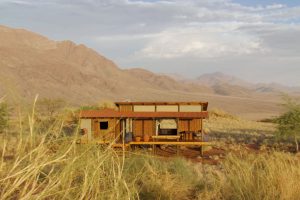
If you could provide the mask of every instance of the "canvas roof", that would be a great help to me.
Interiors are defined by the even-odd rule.
[[[203,110],[207,110],[208,104],[208,102],[149,102],[145,101],[147,102],[116,102],[114,103],[118,106],[123,105],[201,105],[203,106]]]

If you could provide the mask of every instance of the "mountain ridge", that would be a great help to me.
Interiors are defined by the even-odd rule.
[[[259,98],[235,92],[240,88],[229,89],[230,85],[224,86],[217,88],[223,95],[216,93],[216,88],[193,82],[185,82],[163,75],[156,74],[147,70],[139,69],[121,69],[111,60],[101,55],[97,52],[81,44],[78,45],[71,41],[54,41],[35,33],[22,29],[16,29],[0,26],[0,95],[9,94],[11,89],[21,99],[30,101],[37,93],[40,97],[53,98],[63,98],[73,104],[80,105],[93,103],[105,99],[113,101],[121,101],[125,100],[138,101],[209,101],[212,107],[220,107],[232,113],[237,113],[249,118],[264,107],[265,113],[259,117],[269,116],[279,112],[275,105],[277,100],[273,98],[264,96]]]

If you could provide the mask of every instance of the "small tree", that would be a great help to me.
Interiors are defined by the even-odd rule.
[[[299,147],[300,127],[300,105],[288,97],[285,97],[286,102],[284,105],[287,109],[287,111],[279,117],[276,121],[278,125],[278,130],[279,136],[284,137],[292,137],[295,143],[297,153],[299,151]]]
[[[116,106],[114,102],[110,101],[107,101],[103,100],[105,101],[100,101],[97,105],[98,108],[101,109],[116,109]]]

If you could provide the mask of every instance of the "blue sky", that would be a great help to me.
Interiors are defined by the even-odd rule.
[[[264,1],[252,0],[174,0],[140,1],[118,0],[0,0],[0,24],[18,28],[25,28],[44,35],[55,40],[72,40],[77,43],[83,43],[116,62],[121,68],[140,67],[160,73],[174,73],[191,78],[196,77],[204,73],[219,71],[239,77],[252,82],[277,82],[289,85],[300,85],[300,1],[284,1],[268,0]]]
[[[299,0],[234,0],[234,2],[242,4],[248,6],[259,6],[259,5],[263,6],[275,4],[282,4],[290,6],[296,6],[300,4]]]

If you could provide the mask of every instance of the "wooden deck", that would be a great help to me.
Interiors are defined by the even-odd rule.
[[[203,146],[208,146],[212,144],[208,142],[194,141],[150,141],[146,142],[142,141],[138,142],[135,141],[127,143],[130,145],[180,145],[178,146],[182,145],[186,145]]]
[[[159,140],[163,139],[170,140],[179,140],[180,138],[180,136],[178,135],[170,135],[172,136],[168,135],[156,135],[158,136],[155,135],[153,136],[151,136],[153,140]]]
[[[157,145],[172,145],[177,147],[177,155],[179,155],[178,147],[181,146],[198,146],[200,147],[200,151],[201,157],[203,154],[203,146],[210,146],[213,144],[209,142],[197,141],[171,141],[165,140],[163,141],[150,141],[144,142],[146,141],[142,141],[136,142],[138,141],[134,141],[127,143],[113,143],[113,144],[109,142],[97,141],[96,144],[100,144],[111,145],[111,147],[116,148],[136,149],[135,148],[136,146],[143,145],[148,145],[152,147],[153,149],[153,154],[156,154],[156,149]]]
[[[142,141],[136,142],[138,141],[134,141],[127,143],[113,143],[112,146],[117,147],[123,147],[123,145],[127,147],[127,146],[134,145],[180,145],[178,146],[182,145],[187,146],[185,145],[200,146],[208,146],[213,145],[209,142],[195,141],[168,141],[165,140],[161,141],[150,141],[144,142],[146,141]],[[97,140],[96,144],[104,144],[108,145],[111,144],[110,142],[98,141]]]

